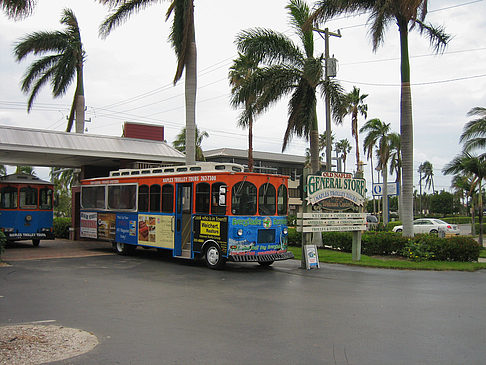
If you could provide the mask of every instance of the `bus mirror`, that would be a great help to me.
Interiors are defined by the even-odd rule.
[[[219,206],[226,206],[226,186],[220,186],[219,191],[219,202],[218,200]]]

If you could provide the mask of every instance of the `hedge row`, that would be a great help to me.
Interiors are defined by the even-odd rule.
[[[468,236],[458,236],[447,238],[442,238],[432,235],[417,235],[411,239],[404,237],[399,233],[387,232],[377,232],[369,231],[362,234],[361,252],[366,255],[395,256],[402,256],[414,261],[427,260],[454,261],[477,261],[478,259],[481,247],[475,240]],[[338,250],[345,252],[351,252],[352,248],[352,232],[325,232],[322,234],[323,240],[323,245]],[[301,234],[296,232],[295,228],[289,228],[289,245],[301,246]]]
[[[68,239],[69,237],[69,229],[71,226],[71,218],[69,217],[58,217],[54,218],[53,223],[54,234],[56,238],[63,238]]]

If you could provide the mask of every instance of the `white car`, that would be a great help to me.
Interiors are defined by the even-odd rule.
[[[425,218],[414,220],[413,225],[414,234],[426,233],[437,234],[441,231],[443,231],[447,234],[452,234],[459,235],[460,231],[457,225],[453,225],[439,219]],[[403,232],[403,225],[393,227],[393,232]]]

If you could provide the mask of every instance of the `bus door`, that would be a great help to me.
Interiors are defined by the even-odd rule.
[[[173,255],[191,258],[191,234],[192,230],[191,223],[193,204],[192,197],[193,187],[193,183],[182,183],[180,184],[176,184],[176,212],[175,216],[176,222],[176,229]]]

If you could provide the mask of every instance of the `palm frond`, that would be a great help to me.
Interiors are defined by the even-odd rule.
[[[46,56],[39,59],[33,62],[28,68],[22,79],[21,90],[25,93],[29,92],[31,85],[36,79],[41,77],[47,71],[54,67],[60,55],[52,55],[50,56]]]
[[[58,97],[64,94],[69,86],[75,78],[76,72],[77,60],[69,54],[64,54],[60,57],[59,57],[56,65],[51,82],[54,97]]]
[[[18,20],[28,16],[31,14],[36,2],[35,0],[1,0],[0,5],[5,13],[8,17],[13,19]]]
[[[17,61],[21,61],[26,56],[31,53],[35,55],[42,54],[48,52],[62,52],[67,48],[69,40],[67,36],[64,32],[58,31],[50,32],[45,31],[41,32],[34,32],[20,39],[20,41],[15,44],[14,53]]]
[[[426,35],[429,40],[430,44],[436,53],[443,53],[447,45],[451,38],[451,36],[446,33],[444,27],[440,26],[434,26],[430,24],[425,23],[418,19],[414,21],[419,25],[420,33]]]
[[[289,4],[285,7],[289,10],[290,22],[297,34],[301,40],[308,58],[313,56],[314,48],[314,44],[313,33],[312,29],[305,28],[305,25],[309,18],[310,14],[310,10],[308,6],[304,1],[300,0],[290,0]]]
[[[52,75],[53,71],[52,68],[46,72],[42,77],[38,78],[36,82],[32,88],[31,89],[30,95],[28,101],[28,105],[27,110],[29,113],[31,109],[34,101],[41,87],[45,85],[49,80],[49,79]]]
[[[127,1],[119,0],[98,0],[104,4],[109,4],[112,9],[114,9],[108,17],[102,23],[99,28],[99,34],[102,38],[106,38],[111,32],[115,28],[124,22],[134,13],[147,7],[153,3],[158,1],[156,0],[125,0]]]

